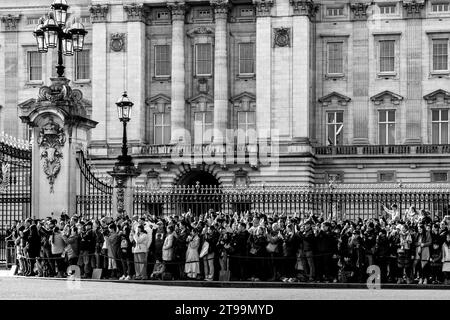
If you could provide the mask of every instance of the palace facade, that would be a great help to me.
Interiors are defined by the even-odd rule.
[[[354,0],[331,1],[319,0],[212,0],[208,1],[114,0],[68,0],[69,10],[88,29],[85,51],[65,59],[66,75],[72,86],[83,91],[83,101],[90,117],[99,123],[91,132],[88,152],[100,174],[107,175],[121,150],[122,125],[117,118],[115,103],[125,90],[134,103],[131,120],[128,126],[129,149],[142,172],[135,184],[160,187],[177,184],[246,185],[294,185],[308,183],[413,183],[448,182],[450,169],[449,119],[450,93],[449,41],[450,37],[450,1],[444,0]],[[48,84],[50,77],[55,76],[56,52],[39,55],[32,32],[51,2],[17,0],[0,3],[0,130],[23,139],[30,138],[25,125],[20,122],[19,115],[32,105],[41,85]]]

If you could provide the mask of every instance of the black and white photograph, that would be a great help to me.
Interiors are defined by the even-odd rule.
[[[307,301],[394,300],[450,300],[450,59],[450,0],[0,0],[0,300],[57,300],[112,301],[139,300],[146,306],[162,312],[161,319],[222,318],[285,319],[297,308],[307,308]],[[327,308],[316,301],[314,309]]]

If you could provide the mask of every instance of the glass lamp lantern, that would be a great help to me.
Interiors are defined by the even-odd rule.
[[[46,44],[45,38],[45,34],[43,30],[42,30],[44,19],[42,18],[40,18],[38,26],[35,29],[33,33],[37,43],[38,51],[40,53],[44,53],[48,52],[48,48]]]
[[[131,113],[131,109],[134,104],[130,101],[128,97],[126,92],[123,93],[123,94],[116,103],[117,107],[118,115],[119,120],[122,122],[128,122],[130,119]]]
[[[57,41],[59,28],[57,25],[52,13],[50,12],[47,17],[41,29],[44,33],[45,41],[48,48],[56,48],[57,46]]]
[[[67,56],[71,56],[74,54],[73,47],[73,42],[71,33],[70,33],[68,28],[66,28],[65,30],[64,28],[62,43],[62,53]]]
[[[65,26],[67,15],[67,11],[69,7],[66,0],[54,0],[54,1],[51,6],[51,8],[53,11],[55,17],[56,23],[60,26]]]
[[[82,51],[83,49],[84,43],[84,39],[87,32],[84,27],[80,22],[76,22],[69,30],[69,32],[72,36],[73,46],[73,51],[78,52]]]

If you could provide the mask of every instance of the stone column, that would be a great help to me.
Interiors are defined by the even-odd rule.
[[[18,26],[20,19],[20,15],[9,15],[11,14],[0,17],[3,25],[4,37],[3,57],[4,69],[5,70],[3,76],[5,80],[4,98],[3,96],[4,102],[1,114],[2,127],[2,131],[15,137],[21,137],[21,132],[19,132],[19,126],[17,102],[18,102],[18,74],[19,56],[18,51],[19,47],[18,42],[19,37]]]
[[[369,1],[360,0],[360,2],[353,2],[350,6],[352,12],[353,28],[353,53],[354,57],[353,72],[353,99],[351,105],[353,113],[353,126],[354,130],[352,144],[369,144],[369,129],[368,117],[369,111],[369,64],[366,62],[369,61],[369,33],[367,23],[367,10],[369,5]]]
[[[168,6],[172,14],[172,35],[171,76],[171,143],[177,143],[181,140],[186,143],[187,135],[185,125],[185,109],[186,105],[185,100],[185,46],[184,42],[185,36],[185,28],[184,24],[186,7],[184,2],[173,1],[175,2],[168,2]]]
[[[214,8],[215,18],[215,40],[214,63],[214,143],[221,144],[225,142],[225,134],[228,122],[228,74],[227,51],[227,19],[229,7],[228,0],[211,0],[211,4]]]
[[[86,150],[88,130],[96,126],[97,122],[86,118],[86,111],[82,103],[82,92],[77,89],[71,89],[66,78],[51,78],[52,82],[51,87],[43,86],[39,91],[39,96],[35,104],[31,107],[31,111],[19,118],[33,128],[32,163],[32,215],[39,219],[48,216],[53,212],[57,217],[63,210],[72,215],[76,211],[76,199],[78,179],[80,175],[76,159],[76,153],[80,150]]]
[[[108,111],[107,100],[107,42],[105,38],[107,34],[107,17],[109,9],[108,5],[92,5],[90,9],[92,25],[92,103],[92,118],[97,119],[99,123],[97,127],[92,130],[91,143],[91,153],[98,155],[106,155],[107,119],[107,109]]]
[[[292,121],[293,131],[293,142],[304,144],[309,144],[310,137],[309,130],[311,124],[310,120],[311,116],[311,90],[310,88],[312,79],[311,75],[310,66],[312,48],[311,39],[311,19],[315,14],[317,7],[312,1],[292,0],[290,2],[293,7],[293,26],[292,39],[293,53],[292,62],[293,68],[292,72],[293,80],[292,93],[293,115]]]
[[[126,53],[127,57],[126,84],[126,89],[130,98],[134,104],[132,116],[129,125],[129,142],[136,145],[145,139],[145,94],[146,66],[145,60],[146,50],[146,45],[145,24],[147,13],[146,7],[142,4],[131,4],[127,5],[122,5],[126,14],[127,24],[127,38],[126,44],[127,48]],[[133,153],[133,146],[129,149]],[[118,100],[119,94],[116,98]]]
[[[254,0],[253,3],[255,4],[257,17],[256,20],[256,123],[258,139],[264,141],[270,138],[271,130],[271,62],[272,58],[271,35],[271,21],[270,12],[273,5],[273,0]]]
[[[423,32],[422,27],[422,19],[424,18],[425,4],[425,0],[403,0],[404,14],[406,20],[406,32],[405,36],[407,45],[406,48],[406,62],[407,68],[406,72],[407,94],[407,106],[406,119],[402,119],[406,127],[406,136],[405,141],[397,141],[397,143],[422,143],[421,132],[422,108],[423,103],[422,92],[423,67],[422,60],[422,37],[420,36]],[[400,115],[396,115],[396,122],[401,123]]]

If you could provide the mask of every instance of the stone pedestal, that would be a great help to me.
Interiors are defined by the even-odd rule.
[[[135,167],[132,163],[124,166],[117,163],[113,169],[113,171],[107,172],[114,178],[115,184],[113,195],[113,216],[117,216],[119,214],[123,214],[127,215],[131,218],[133,211],[133,179],[140,174],[140,170]]]
[[[33,128],[32,151],[32,216],[39,218],[50,216],[52,212],[58,217],[63,209],[70,215],[74,214],[76,210],[77,179],[79,178],[76,154],[77,150],[85,150],[87,146],[87,137],[88,131],[96,126],[97,122],[88,119],[82,103],[82,94],[80,90],[72,90],[68,84],[69,80],[65,78],[51,78],[52,83],[50,87],[44,86],[39,91],[39,96],[28,114],[21,116],[22,121]]]

